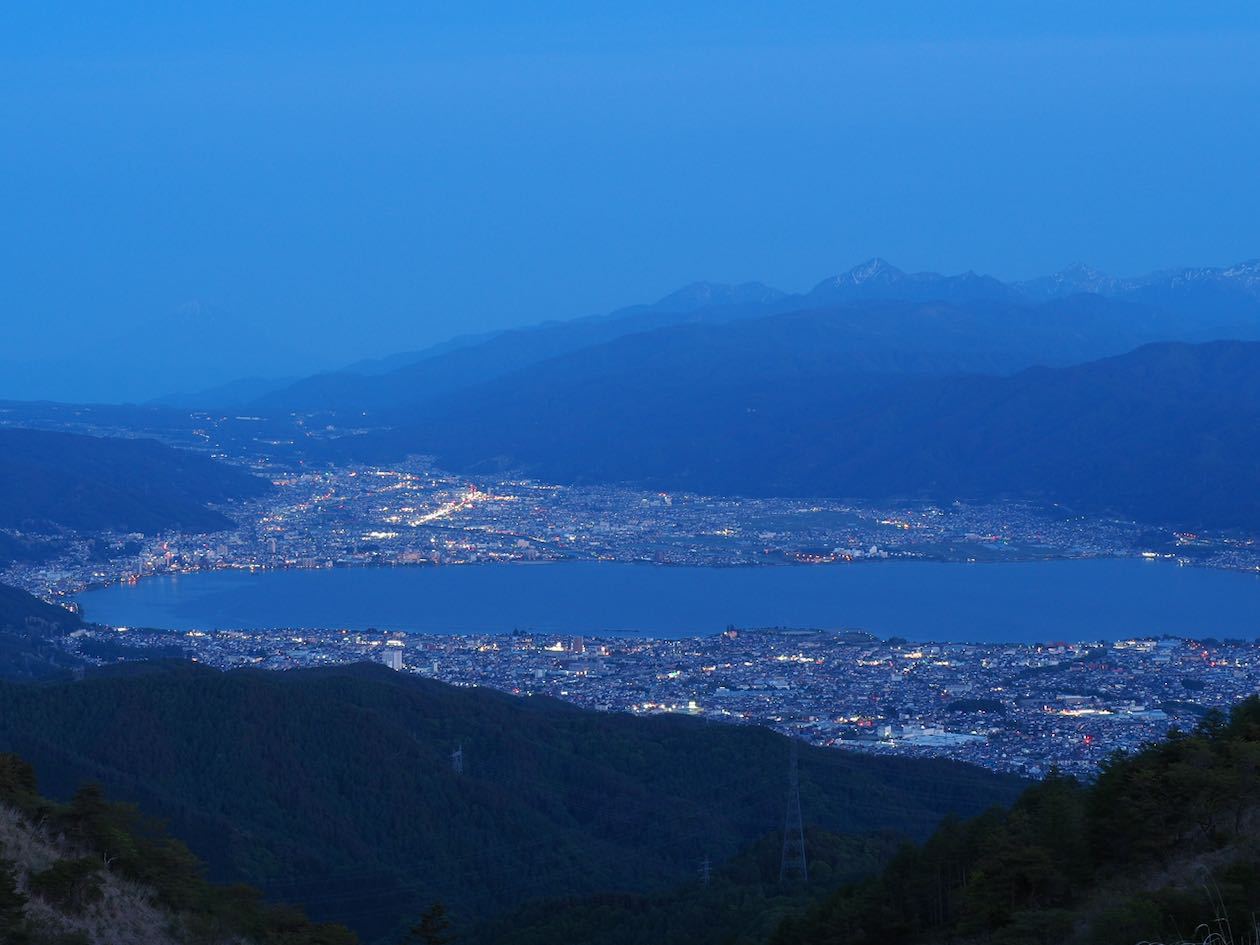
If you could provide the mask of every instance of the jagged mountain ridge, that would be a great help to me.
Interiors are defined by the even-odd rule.
[[[790,294],[759,283],[732,285],[701,282],[687,286],[651,304],[633,306],[603,315],[455,339],[422,351],[354,365],[344,371],[317,375],[265,394],[252,402],[258,409],[388,414],[392,411],[411,411],[439,398],[558,357],[639,333],[683,328],[694,324],[722,325],[798,311],[841,309],[891,302],[952,305],[966,316],[975,306],[1007,305],[1011,310],[1008,330],[1038,332],[1045,307],[1083,295],[1094,298],[1096,307],[1111,309],[1106,318],[1158,324],[1133,338],[1131,346],[1154,341],[1260,337],[1260,261],[1226,267],[1172,270],[1135,278],[1117,278],[1079,263],[1046,278],[1010,283],[972,272],[949,276],[931,272],[908,273],[877,257],[818,283],[806,294]],[[1080,360],[1121,353],[1101,339],[1081,355]],[[1054,361],[1026,357],[1015,369]],[[973,369],[960,362],[955,370]]]

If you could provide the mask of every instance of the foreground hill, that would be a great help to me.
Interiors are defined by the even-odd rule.
[[[270,485],[249,473],[199,454],[172,448],[152,440],[107,438],[30,429],[0,428],[0,528],[37,531],[51,527],[85,531],[105,529],[151,533],[174,528],[210,532],[231,525],[230,519],[207,505],[263,493]]]
[[[755,370],[707,340],[689,347],[652,345],[649,335],[621,341],[616,356],[589,352],[464,393],[411,425],[345,442],[346,451],[369,456],[427,451],[448,466],[471,473],[510,470],[557,482],[623,482],[717,494],[828,496],[862,499],[990,500],[1009,496],[1059,502],[1086,512],[1116,512],[1151,522],[1260,528],[1260,342],[1150,345],[1124,355],[1070,367],[1030,369],[1012,376],[906,377],[891,373],[892,364],[915,356],[904,350],[861,366],[832,356],[817,322],[802,318],[795,326],[801,353],[774,343],[784,332],[765,335]]]
[[[206,860],[214,880],[254,882],[269,893],[303,903],[320,919],[344,921],[372,938],[387,933],[438,898],[467,921],[540,897],[665,888],[692,876],[701,855],[719,865],[782,823],[788,740],[762,729],[707,724],[687,718],[594,714],[546,699],[522,699],[487,690],[460,689],[371,666],[272,674],[250,671],[224,674],[185,665],[144,667],[68,685],[0,685],[0,750],[16,751],[33,762],[52,796],[68,797],[83,779],[99,780],[114,795],[170,820],[172,830]],[[1013,797],[1019,782],[961,765],[804,750],[800,769],[803,807],[809,824],[836,833],[895,832],[923,838],[946,813],[971,814]],[[463,746],[464,772],[452,770],[451,751]]]
[[[994,945],[1134,945],[1141,942],[1190,942],[1254,945],[1260,938],[1256,912],[1260,891],[1260,697],[1238,705],[1228,719],[1214,714],[1195,734],[1178,734],[1131,757],[1115,757],[1092,786],[1055,776],[1027,790],[1010,811],[993,811],[969,822],[948,821],[923,847],[905,849],[878,878],[844,888],[805,918],[785,923],[773,945],[871,945],[889,943],[985,942]]]
[[[264,906],[256,892],[245,887],[221,888],[204,882],[201,865],[182,843],[167,836],[157,824],[137,816],[133,809],[107,801],[95,786],[85,785],[64,805],[39,796],[34,770],[18,756],[0,754],[0,941],[8,945],[356,945],[356,937],[344,928],[310,923],[297,909]]]

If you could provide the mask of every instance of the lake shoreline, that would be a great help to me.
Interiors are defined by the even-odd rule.
[[[585,560],[530,563],[552,567],[501,568],[506,562],[421,567],[395,566],[193,571],[150,577],[133,584],[117,584],[76,595],[87,619],[113,625],[160,627],[177,630],[240,630],[287,627],[358,630],[388,628],[419,634],[506,634],[516,630],[563,635],[601,635],[683,638],[710,636],[729,625],[863,629],[881,637],[933,640],[1117,639],[1138,636],[1255,636],[1260,626],[1260,578],[1247,572],[1180,566],[1166,559],[1095,556],[1027,561],[955,562],[922,558],[870,561],[867,568],[762,566],[719,568]]]

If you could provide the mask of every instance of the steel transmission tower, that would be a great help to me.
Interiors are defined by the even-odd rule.
[[[458,775],[463,773],[464,767],[464,762],[461,742],[456,749],[451,754],[451,763],[453,772]]]
[[[711,882],[711,861],[707,854],[703,859],[700,865],[699,872],[703,887],[709,887]]]
[[[788,799],[784,830],[780,874],[780,882],[797,881],[808,882],[808,873],[799,790],[797,742],[794,738],[791,742],[788,777]]]

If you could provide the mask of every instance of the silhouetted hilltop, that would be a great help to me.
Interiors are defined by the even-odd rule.
[[[108,529],[149,533],[178,528],[193,531],[213,531],[232,524],[224,515],[206,506],[263,493],[271,484],[240,469],[196,453],[171,448],[153,440],[108,438],[30,429],[0,428],[0,528],[34,530],[60,527],[78,530]]]

